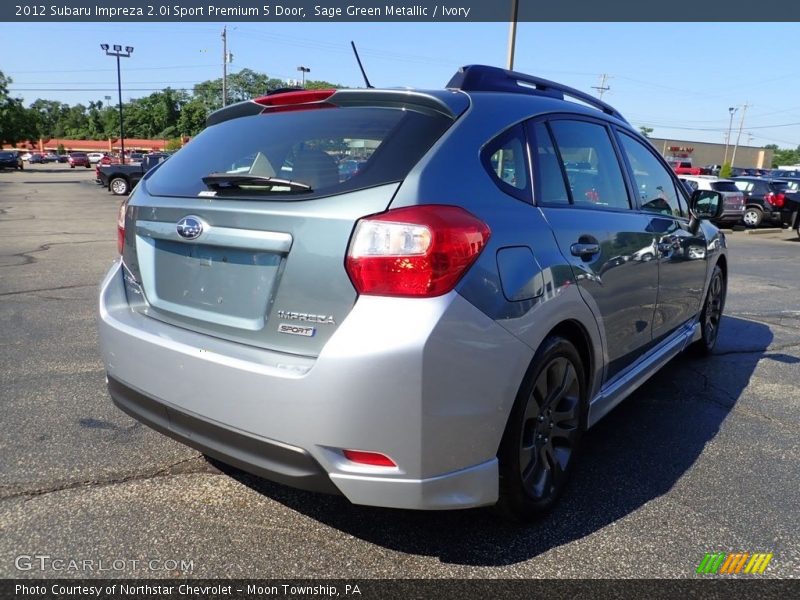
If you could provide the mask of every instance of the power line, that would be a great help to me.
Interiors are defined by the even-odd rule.
[[[12,75],[21,74],[36,74],[59,73],[101,72],[115,72],[115,69],[81,69],[69,70],[55,69],[53,70],[40,70],[18,71],[14,71]],[[172,69],[204,68],[213,67],[217,64],[204,64],[200,65],[179,65],[169,66],[147,67],[138,67],[126,69],[126,71],[167,70]]]

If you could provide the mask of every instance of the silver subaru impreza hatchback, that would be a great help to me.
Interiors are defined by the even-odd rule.
[[[536,77],[486,66],[462,67],[443,90],[372,89],[280,91],[212,113],[204,131],[173,157],[148,173],[119,209],[119,257],[103,281],[99,304],[99,329],[110,394],[115,404],[134,418],[217,459],[272,480],[305,489],[342,494],[355,504],[414,509],[450,509],[495,505],[514,518],[527,519],[554,505],[573,469],[582,433],[685,348],[709,354],[715,346],[725,300],[728,267],[724,235],[709,222],[724,208],[719,192],[699,191],[690,197],[660,155],[610,106],[582,92]]]

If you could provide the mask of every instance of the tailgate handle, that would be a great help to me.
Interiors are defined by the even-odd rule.
[[[199,244],[246,249],[285,254],[289,252],[293,241],[290,233],[218,227],[204,224],[202,233],[196,239],[188,240],[178,235],[176,223],[168,222],[138,220],[136,224],[137,234],[143,237],[193,244]]]

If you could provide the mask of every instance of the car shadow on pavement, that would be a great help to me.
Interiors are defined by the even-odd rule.
[[[498,566],[515,564],[591,534],[632,513],[650,501],[668,492],[701,455],[706,444],[713,439],[746,386],[759,360],[773,355],[764,354],[774,338],[768,326],[752,321],[725,316],[715,357],[697,359],[686,355],[680,355],[593,428],[584,439],[583,454],[568,488],[555,509],[532,524],[520,525],[506,521],[489,509],[431,512],[384,509],[352,505],[342,497],[303,492],[275,484],[214,461],[214,465],[253,490],[326,525],[376,545],[405,553],[436,557],[443,563],[477,566]],[[735,369],[719,369],[720,363],[726,355],[735,354]]]

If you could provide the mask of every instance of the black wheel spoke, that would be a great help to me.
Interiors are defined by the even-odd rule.
[[[577,426],[561,425],[554,425],[551,431],[550,438],[553,440],[566,441],[568,446],[572,446],[576,441],[578,434],[578,430]]]

